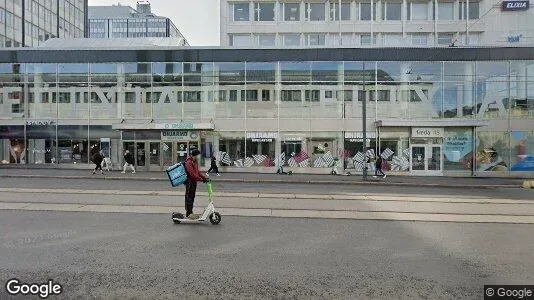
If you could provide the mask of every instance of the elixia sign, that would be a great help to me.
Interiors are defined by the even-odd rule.
[[[528,10],[529,8],[529,0],[510,0],[506,1],[502,1],[502,10],[505,11],[519,11]]]

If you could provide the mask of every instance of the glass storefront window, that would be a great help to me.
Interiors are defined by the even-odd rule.
[[[472,160],[473,162],[473,136],[471,128],[446,128],[443,147],[444,161],[444,167],[445,171],[471,171],[473,167]]]
[[[216,153],[217,160],[221,166],[233,166],[242,167],[242,164],[246,158],[245,147],[246,140],[244,132],[222,132],[219,138],[219,148],[218,153]]]
[[[493,119],[506,118],[508,117],[507,107],[508,102],[508,70],[509,66],[508,62],[488,62],[483,61],[479,62],[476,62],[476,92],[476,105],[478,109],[477,118]]]
[[[508,146],[509,140],[509,134],[506,132],[477,132],[475,170],[481,172],[501,172],[509,170],[510,163],[509,159],[510,155],[510,150]]]
[[[59,163],[74,164],[85,164],[90,163],[90,156],[91,152],[88,137],[88,126],[80,125],[72,125],[68,126],[58,126],[58,155]]]
[[[55,150],[56,142],[55,138],[56,136],[56,124],[49,124],[45,125],[26,126],[26,133],[27,143],[26,147],[27,151],[26,157],[27,157],[26,163],[31,164],[43,164],[56,163],[56,148]]]

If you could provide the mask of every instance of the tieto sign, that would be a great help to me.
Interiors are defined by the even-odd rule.
[[[528,10],[529,8],[529,0],[506,0],[502,1],[502,10],[505,11],[519,11]]]

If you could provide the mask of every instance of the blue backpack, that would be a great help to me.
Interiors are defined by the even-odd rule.
[[[167,168],[166,172],[171,183],[171,186],[174,187],[184,184],[187,180],[187,174],[184,163],[178,163],[168,168]]]

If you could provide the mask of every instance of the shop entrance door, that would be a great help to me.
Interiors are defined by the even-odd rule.
[[[410,170],[412,174],[419,175],[438,176],[443,175],[443,160],[442,145],[411,145],[411,165]]]

